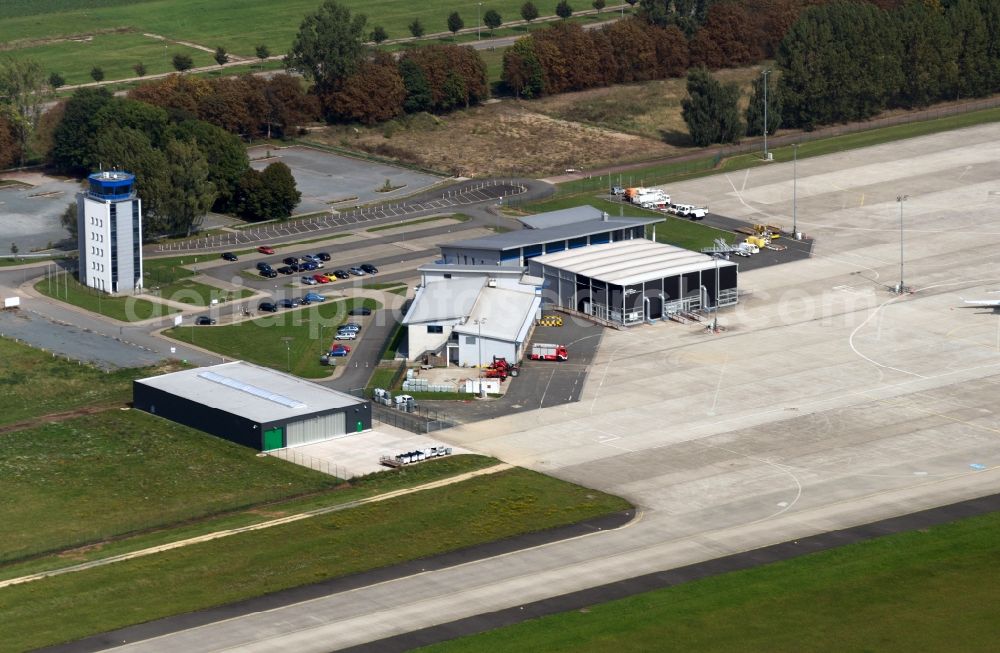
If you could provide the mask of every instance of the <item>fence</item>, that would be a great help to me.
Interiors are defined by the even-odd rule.
[[[482,181],[468,183],[457,189],[444,191],[437,197],[419,201],[414,200],[356,208],[348,212],[327,214],[284,221],[261,226],[228,231],[185,241],[157,245],[157,252],[164,252],[223,249],[293,237],[386,218],[403,218],[425,212],[476,204],[522,194],[527,191],[527,187],[514,180],[490,179]]]
[[[267,452],[268,455],[333,476],[340,479],[348,480],[356,476],[346,468],[333,463],[328,460],[308,455],[294,449],[280,449]]]
[[[414,412],[404,412],[380,404],[372,403],[372,417],[378,422],[420,434],[426,434],[455,426],[454,422],[449,421],[445,415],[435,410],[425,408],[419,405],[416,406]]]

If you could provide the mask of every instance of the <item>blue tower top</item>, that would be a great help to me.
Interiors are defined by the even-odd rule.
[[[104,200],[121,200],[128,199],[133,196],[134,174],[120,171],[103,171],[89,175],[89,195],[95,199]]]

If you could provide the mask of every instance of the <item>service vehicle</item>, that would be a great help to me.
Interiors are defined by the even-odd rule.
[[[536,343],[532,347],[529,358],[533,360],[551,360],[564,361],[568,360],[568,352],[565,346],[556,344]]]

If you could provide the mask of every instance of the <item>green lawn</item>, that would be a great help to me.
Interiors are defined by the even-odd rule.
[[[134,296],[125,296],[113,297],[80,284],[73,276],[64,273],[59,275],[45,278],[35,284],[34,289],[45,295],[84,309],[124,322],[133,322],[168,315],[179,311],[163,304]]]
[[[131,399],[131,381],[136,378],[153,374],[151,369],[129,369],[107,373],[92,367],[56,358],[50,353],[31,348],[0,337],[0,358],[4,362],[0,370],[0,424],[9,424],[52,413],[105,404],[122,404]],[[11,436],[0,435],[0,441]]]
[[[358,500],[396,490],[411,487],[495,465],[498,460],[484,456],[465,454],[436,459],[421,464],[378,472],[355,478],[345,483],[309,494],[267,502],[265,507],[260,504],[198,519],[192,519],[158,528],[112,539],[99,546],[85,546],[32,557],[13,563],[0,564],[0,579],[8,579],[66,567],[70,565],[106,558],[224,530],[242,527],[267,521],[283,515],[298,514],[314,510],[348,505]]]
[[[257,363],[274,369],[285,370],[306,378],[320,378],[328,375],[331,369],[320,364],[319,357],[329,349],[338,325],[349,320],[347,314],[349,308],[366,307],[374,310],[382,306],[372,299],[351,299],[312,305],[301,309],[287,310],[265,317],[225,326],[202,327],[188,326],[174,327],[164,332],[169,337],[217,352],[223,356]],[[281,338],[292,338],[288,342]]]
[[[0,560],[8,561],[41,552],[65,548],[130,532],[297,494],[330,488],[339,480],[272,457],[257,457],[253,450],[135,410],[112,410],[49,424],[0,436],[0,478],[4,479],[4,501],[0,503],[0,522],[5,525],[5,535],[0,541]]]
[[[731,573],[528,622],[476,636],[419,649],[427,653],[492,652],[599,652],[691,651],[728,653],[734,651],[787,652],[872,651],[883,653],[922,651],[984,652],[997,650],[996,586],[1000,580],[996,545],[1000,535],[1000,514],[996,513],[923,530],[895,535],[740,572]]]
[[[9,587],[0,592],[0,609],[3,613],[5,635],[0,642],[1,651],[18,651],[81,637],[138,622],[230,602],[328,578],[346,575],[538,530],[545,529],[629,508],[621,499],[519,468],[451,485],[251,533],[246,533],[121,563]],[[70,600],[84,595],[86,600]]]
[[[46,70],[62,69],[64,73],[107,61],[106,71],[110,80],[116,78],[117,64],[109,60],[121,50],[122,77],[131,74],[130,68],[140,56],[151,72],[163,62],[163,43],[143,37],[143,33],[154,33],[172,40],[189,41],[211,48],[222,45],[231,53],[253,58],[255,45],[266,44],[274,54],[282,54],[288,49],[305,15],[317,9],[317,0],[286,0],[278,6],[265,0],[220,0],[205,3],[200,0],[94,0],[83,5],[65,0],[8,0],[0,5],[0,42],[23,41],[15,52],[26,51],[46,64]],[[404,0],[344,0],[352,11],[369,15],[369,26],[382,25],[391,38],[409,37],[407,25],[419,16],[429,33],[446,31],[446,18],[451,11],[459,11],[467,26],[476,26],[478,4],[467,0],[456,3],[443,0],[415,3]],[[517,20],[522,0],[498,0],[489,5],[508,20]],[[170,43],[165,65],[176,51],[196,55],[196,65],[211,54]],[[97,34],[92,42],[36,42],[42,40],[85,34]],[[541,15],[553,15],[557,0],[537,0],[536,4]],[[140,44],[142,40],[152,41],[152,49],[148,50]],[[129,32],[111,34],[117,30]]]
[[[189,278],[199,274],[185,266],[197,264],[200,257],[203,260],[217,260],[216,256],[208,255],[196,256],[188,255],[173,257],[148,259],[144,260],[144,283],[147,290],[162,298],[198,306],[209,306],[213,300],[223,302],[241,299],[253,295],[253,290],[244,289],[229,291],[210,285],[193,281]]]
[[[94,82],[89,73],[94,66],[102,67],[106,79],[121,79],[135,76],[132,66],[141,61],[147,67],[147,74],[174,72],[172,59],[175,54],[184,54],[191,57],[195,67],[214,65],[213,54],[199,49],[149,37],[136,31],[115,33],[96,33],[83,39],[65,40],[18,48],[17,56],[37,60],[45,72],[60,72],[69,85]],[[4,28],[0,26],[0,33],[5,32]]]

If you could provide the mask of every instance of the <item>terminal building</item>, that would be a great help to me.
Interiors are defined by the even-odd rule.
[[[625,326],[668,317],[672,314],[735,305],[738,299],[737,283],[738,267],[735,262],[644,239],[634,239],[549,254],[528,261],[529,275],[542,279],[543,308],[552,305]]]
[[[88,176],[88,189],[77,196],[78,213],[79,279],[81,284],[112,294],[135,293],[143,288],[141,200],[137,197],[134,187],[134,174],[118,171],[103,171]]]
[[[191,369],[133,381],[133,403],[135,408],[258,450],[267,451],[338,438],[371,429],[371,407],[368,401],[278,371],[244,362],[237,361],[213,366]]]
[[[594,245],[645,237],[646,227],[661,222],[664,218],[650,217],[613,217],[591,206],[585,206],[520,218],[526,229],[448,243],[440,246],[443,263],[460,265],[516,266],[524,268],[529,260],[537,256]]]

